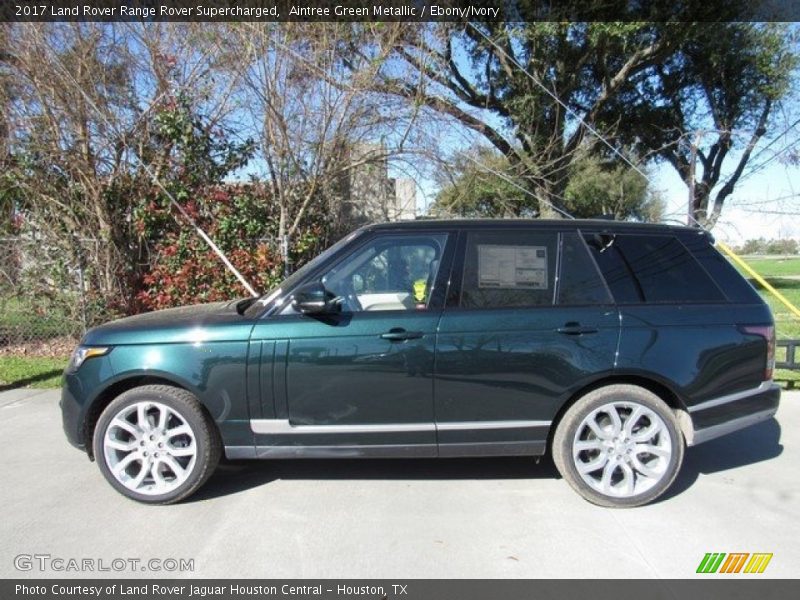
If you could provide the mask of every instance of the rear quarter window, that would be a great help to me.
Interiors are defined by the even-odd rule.
[[[681,241],[709,274],[731,302],[743,304],[762,304],[763,302],[760,295],[747,279],[740,274],[727,258],[722,255],[712,244],[706,235],[694,232],[681,236]]]
[[[713,303],[726,301],[726,297],[706,271],[676,237],[664,235],[594,234],[588,234],[585,239],[617,303]]]

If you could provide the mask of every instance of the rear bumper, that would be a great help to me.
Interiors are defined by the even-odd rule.
[[[689,408],[688,417],[680,420],[688,446],[696,445],[753,425],[773,417],[779,406],[781,389],[779,385],[769,381],[755,388],[706,401]]]

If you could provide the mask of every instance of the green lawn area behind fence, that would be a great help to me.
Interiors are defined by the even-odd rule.
[[[766,278],[773,277],[796,277],[800,278],[800,257],[778,257],[756,256],[746,256],[742,258],[755,270],[761,275]]]
[[[800,307],[800,257],[789,257],[744,256],[743,259],[794,305]],[[791,313],[789,309],[772,294],[759,286],[755,281],[750,280],[771,308],[776,324],[777,339],[800,339],[800,319]],[[800,371],[776,370],[775,379],[782,382],[794,382],[794,385],[800,385]],[[777,358],[778,362],[786,360],[785,349],[777,348]],[[741,273],[747,278],[747,273]]]

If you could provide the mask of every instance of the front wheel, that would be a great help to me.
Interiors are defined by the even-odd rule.
[[[93,442],[94,454],[103,475],[116,490],[131,499],[150,504],[168,504],[178,502],[195,492],[207,479],[216,467],[221,454],[221,443],[216,430],[194,396],[185,390],[165,385],[146,385],[129,390],[113,400],[100,416],[95,429]]]
[[[607,507],[635,507],[651,502],[666,491],[675,479],[682,463],[684,452],[684,441],[673,412],[658,396],[638,386],[623,384],[617,384],[597,389],[585,395],[569,408],[561,420],[554,435],[552,449],[554,461],[563,478],[582,496],[590,502]]]

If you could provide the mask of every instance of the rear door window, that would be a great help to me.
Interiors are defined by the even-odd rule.
[[[585,305],[608,304],[612,301],[607,287],[588,251],[586,246],[577,232],[566,232],[562,234],[560,270],[558,285],[558,305]]]
[[[617,303],[672,303],[717,302],[725,301],[725,297],[710,277],[681,242],[673,236],[614,234],[587,234],[586,241]]]

